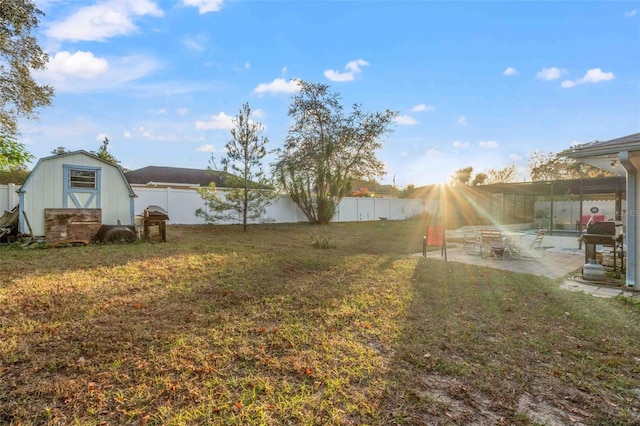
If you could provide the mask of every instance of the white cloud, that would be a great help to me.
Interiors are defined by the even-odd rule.
[[[124,138],[129,140],[132,139],[132,135],[131,132],[127,131],[126,130],[123,134],[123,136]]]
[[[205,34],[199,34],[194,36],[186,35],[182,38],[182,43],[188,48],[195,51],[203,51],[207,48],[208,38]]]
[[[183,0],[183,4],[187,6],[197,7],[200,14],[204,14],[210,12],[218,12],[221,8],[224,0]]]
[[[294,93],[300,90],[300,84],[295,80],[291,80],[287,81],[281,78],[277,78],[270,83],[261,83],[254,89],[254,93],[261,94],[269,92],[274,93]]]
[[[595,83],[603,81],[613,80],[615,78],[613,72],[604,72],[599,68],[595,68],[587,71],[584,77],[578,80],[581,83]]]
[[[246,61],[244,65],[244,68],[248,70],[249,69],[251,68],[251,65],[249,61]]]
[[[561,87],[566,88],[570,88],[580,84],[595,83],[600,83],[598,82],[613,80],[615,77],[612,72],[604,72],[599,68],[595,68],[587,71],[585,75],[581,78],[576,80],[566,80],[561,83]]]
[[[251,115],[256,118],[260,118],[264,117],[265,114],[264,114],[263,110],[258,108],[258,109],[251,111]]]
[[[563,75],[567,73],[567,70],[556,67],[549,68],[544,68],[536,74],[536,78],[542,80],[546,80],[544,81],[559,79]]]
[[[185,116],[187,115],[189,111],[188,108],[184,107],[182,108],[180,108],[176,109],[176,114],[180,116]]]
[[[360,66],[369,66],[370,64],[366,61],[362,59],[352,61],[348,62],[344,69],[346,69],[351,72],[361,72]]]
[[[503,75],[508,76],[518,75],[518,71],[514,68],[512,67],[508,67],[503,73]]]
[[[581,145],[582,143],[582,142],[575,140],[571,142],[571,146],[573,147],[574,146]]]
[[[134,22],[133,17],[149,15],[157,17],[163,16],[163,12],[154,2],[147,0],[112,0],[90,6],[82,7],[64,20],[51,23],[46,32],[47,36],[59,40],[86,41],[104,41],[109,38],[135,33],[138,29]]]
[[[453,147],[458,148],[462,148],[469,147],[470,145],[468,142],[454,141],[452,145]]]
[[[150,113],[160,115],[165,115],[167,114],[167,110],[166,108],[162,108],[157,110],[154,109],[150,110]]]
[[[133,81],[146,76],[161,67],[161,64],[153,58],[142,56],[134,55],[132,56],[120,57],[114,58],[110,61],[111,67],[110,77],[117,82],[124,82]]]
[[[352,73],[342,73],[332,70],[326,70],[324,73],[325,77],[330,80],[336,82],[341,82],[350,81],[354,80],[354,77]]]
[[[467,126],[468,124],[466,117],[462,116],[459,116],[457,120],[458,124],[462,126]]]
[[[148,0],[126,0],[122,1],[117,1],[117,3],[124,3],[132,10],[134,15],[140,16],[151,15],[156,17],[160,17],[164,16],[164,12],[160,9],[158,7],[155,2]]]
[[[61,51],[52,56],[45,70],[33,71],[38,79],[50,84],[59,92],[86,92],[103,89],[111,89],[119,86],[126,82],[135,80],[148,75],[161,66],[155,59],[141,56],[118,57],[109,59],[94,56],[92,52],[79,51],[72,54],[67,51]]]
[[[283,67],[281,70],[281,74],[284,75],[286,75],[288,71],[288,68],[287,67]]]
[[[411,111],[414,112],[430,112],[435,111],[435,107],[430,105],[423,104],[419,104],[412,107]]]
[[[480,147],[487,148],[496,148],[500,145],[496,142],[494,141],[480,141],[479,144]]]
[[[223,112],[221,112],[217,115],[212,116],[209,121],[196,121],[195,125],[196,129],[201,130],[220,130],[222,129],[227,130],[231,130],[234,126],[233,121],[233,117],[227,115]]]
[[[425,152],[425,155],[430,156],[435,156],[443,154],[438,150],[434,148],[431,148]]]
[[[517,154],[513,153],[509,155],[509,159],[513,161],[517,162],[522,160],[522,156],[521,156]]]
[[[360,67],[370,65],[368,62],[362,59],[352,61],[348,62],[345,67],[346,72],[341,72],[329,69],[324,72],[325,77],[330,80],[336,82],[340,82],[351,81],[355,79],[355,75],[361,73],[362,71]]]
[[[216,151],[213,145],[209,144],[205,144],[205,145],[200,146],[195,150],[198,152],[214,152]]]
[[[107,138],[109,137],[107,133],[102,132],[102,133],[97,134],[95,140],[101,142],[102,142]]]
[[[415,125],[419,123],[412,117],[408,115],[402,115],[400,116],[396,116],[393,121],[398,124],[401,125]]]
[[[142,134],[142,136],[148,139],[150,139],[152,136],[150,131],[146,129],[142,126],[140,126],[137,130],[138,132]]]
[[[628,17],[632,17],[636,16],[637,12],[637,10],[635,9],[625,13],[625,16]]]
[[[141,134],[145,139],[163,142],[180,142],[184,141],[184,136],[177,136],[179,135],[169,133],[165,134],[157,134],[150,130],[142,126],[135,130]]]
[[[72,54],[66,50],[58,53],[51,57],[46,70],[42,73],[54,81],[62,81],[66,78],[93,79],[106,73],[109,69],[109,65],[106,59],[95,57],[92,52],[79,51]]]

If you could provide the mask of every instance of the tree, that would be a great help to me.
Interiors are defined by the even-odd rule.
[[[537,151],[533,151],[530,155],[528,166],[530,175],[532,181],[557,180],[588,178],[610,176],[613,174],[601,169],[582,163],[561,155],[550,152]]]
[[[115,158],[112,154],[108,152],[108,146],[110,141],[109,141],[108,137],[105,137],[102,144],[97,152],[91,151],[91,153],[95,155],[104,160],[116,165],[119,165],[120,161]]]
[[[354,179],[352,183],[350,196],[359,197],[375,197],[384,195],[389,196],[398,196],[400,190],[389,184],[382,184],[375,179]]]
[[[21,1],[3,1],[0,7],[0,131],[2,135],[0,139],[0,170],[12,165],[19,165],[32,158],[23,145],[16,142],[15,137],[18,133],[17,119],[21,117],[30,118],[36,118],[35,109],[50,105],[53,95],[53,88],[47,85],[37,85],[31,74],[32,70],[44,69],[49,58],[47,54],[42,51],[35,38],[30,34],[38,27],[39,19],[43,14],[31,0]]]
[[[0,171],[5,171],[17,166],[23,165],[33,159],[33,155],[27,152],[23,144],[19,143],[13,134],[4,134],[0,134]]]
[[[53,155],[61,155],[70,152],[69,150],[62,146],[59,146],[51,151],[50,153]]]
[[[414,184],[409,184],[401,190],[398,195],[398,198],[411,198],[416,191],[416,188]]]
[[[280,184],[304,213],[311,224],[326,224],[331,221],[342,198],[352,192],[352,180],[382,176],[384,169],[383,163],[377,159],[375,152],[382,147],[380,137],[389,132],[391,124],[397,113],[388,110],[384,112],[368,113],[363,112],[359,104],[353,105],[351,113],[345,116],[339,95],[331,91],[328,85],[298,81],[301,89],[292,99],[288,114],[294,121],[290,127],[283,148],[277,150],[277,159],[273,166],[274,175]]]
[[[19,166],[12,166],[4,170],[0,170],[0,184],[7,184],[14,183],[12,184],[22,185],[26,180],[30,172],[24,164]]]
[[[488,176],[484,173],[478,173],[474,174],[472,165],[467,167],[459,169],[451,176],[451,179],[454,184],[461,184],[467,186],[475,186],[484,184]]]
[[[243,231],[247,231],[248,221],[262,220],[268,206],[276,196],[275,192],[265,176],[261,162],[267,154],[266,146],[268,139],[260,135],[264,129],[262,125],[250,119],[251,110],[249,104],[245,103],[233,121],[234,127],[231,131],[232,138],[226,145],[226,157],[221,160],[225,170],[231,172],[225,176],[225,184],[229,189],[224,196],[219,196],[214,183],[208,187],[198,189],[208,208],[215,213],[210,214],[203,209],[196,210],[196,215],[204,218],[207,223],[213,223],[219,220],[229,220],[241,222],[243,226]]]
[[[450,178],[453,184],[457,184],[468,185],[471,178],[473,171],[472,165],[467,167],[456,170]]]
[[[510,183],[516,180],[516,165],[512,165],[506,167],[502,169],[487,169],[484,173],[486,178],[483,184],[488,185],[488,184],[505,183]]]

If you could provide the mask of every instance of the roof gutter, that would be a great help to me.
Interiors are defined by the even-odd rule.
[[[593,146],[595,147],[584,146],[582,147],[578,146],[561,152],[561,154],[575,159],[577,158],[581,158],[597,156],[605,156],[607,157],[612,155],[612,147],[608,146]],[[640,151],[640,142],[629,142],[624,145],[625,151]]]
[[[626,285],[631,287],[635,286],[636,278],[637,246],[636,248],[637,238],[637,228],[638,216],[640,213],[640,208],[637,197],[637,171],[635,167],[632,163],[629,156],[629,151],[619,151],[619,159],[620,163],[627,172],[626,186],[627,202],[627,222],[626,226],[627,242],[627,250],[626,259],[627,263],[626,274]]]

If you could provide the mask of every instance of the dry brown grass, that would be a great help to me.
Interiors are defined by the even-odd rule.
[[[0,247],[3,280],[0,295],[0,424],[109,424],[268,424],[628,424],[640,421],[640,307],[620,299],[604,300],[560,290],[551,280],[411,256],[421,250],[422,225],[419,221],[335,224],[329,226],[285,225],[253,227],[245,234],[236,226],[171,226],[166,244],[101,245],[40,250]]]

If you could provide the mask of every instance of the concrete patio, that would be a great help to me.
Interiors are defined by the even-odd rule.
[[[478,255],[465,253],[460,244],[450,244],[447,249],[447,261],[483,266],[497,269],[548,277],[559,280],[561,288],[571,291],[583,291],[597,297],[614,297],[620,295],[640,300],[640,291],[625,287],[621,287],[597,282],[589,282],[582,279],[581,269],[585,262],[584,250],[548,247],[545,250],[546,255],[539,259],[530,258],[526,259],[512,258],[497,259],[493,257],[482,257]],[[427,252],[427,258],[445,261],[439,248],[433,248],[434,250]]]

